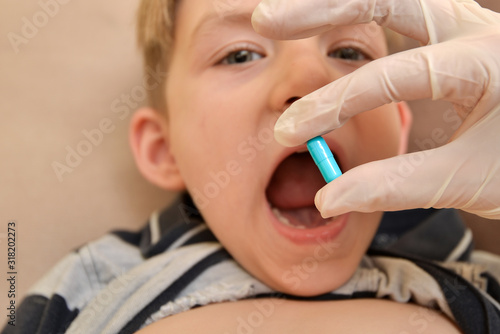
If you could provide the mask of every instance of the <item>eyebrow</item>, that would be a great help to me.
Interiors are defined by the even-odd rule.
[[[226,23],[232,24],[239,23],[239,24],[248,22],[250,25],[252,13],[246,12],[237,12],[228,14],[224,14],[215,12],[211,12],[203,17],[193,30],[192,36],[198,35],[203,28],[207,26],[214,26],[228,24]]]

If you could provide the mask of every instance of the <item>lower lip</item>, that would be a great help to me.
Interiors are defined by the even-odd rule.
[[[276,228],[277,232],[294,243],[301,245],[322,243],[332,241],[342,232],[348,220],[349,213],[338,216],[335,221],[323,226],[309,229],[299,229],[288,226],[279,221],[272,211],[270,205],[268,205],[268,213],[271,217],[272,225]]]

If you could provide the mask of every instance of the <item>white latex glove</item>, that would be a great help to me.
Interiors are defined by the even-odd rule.
[[[275,128],[275,138],[286,147],[298,145],[313,137],[340,127],[351,117],[363,111],[370,110],[392,101],[412,100],[426,98],[441,99],[453,102],[464,121],[449,143],[438,148],[365,164],[352,169],[320,190],[316,195],[315,204],[325,218],[352,211],[364,212],[401,210],[415,208],[457,208],[491,219],[500,219],[500,14],[482,8],[473,0],[264,0],[253,14],[253,26],[260,33],[273,39],[290,39],[307,37],[328,30],[335,26],[370,22],[374,21],[393,30],[418,40],[425,46],[376,60],[297,101],[280,117]]]

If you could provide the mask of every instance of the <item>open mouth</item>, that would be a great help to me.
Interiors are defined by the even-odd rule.
[[[271,206],[273,213],[280,222],[288,226],[299,229],[311,229],[327,225],[335,220],[336,218],[323,219],[314,204],[314,199],[316,192],[326,184],[319,170],[313,160],[308,151],[294,153],[283,160],[277,167],[267,187],[266,192],[267,199]]]

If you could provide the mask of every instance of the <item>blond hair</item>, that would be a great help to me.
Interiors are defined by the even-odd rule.
[[[145,74],[149,69],[161,73],[167,73],[173,47],[174,39],[174,25],[177,0],[142,0],[139,7],[137,17],[137,38],[139,46],[142,51]],[[148,91],[148,101],[150,106],[162,112],[166,112],[165,97],[165,79],[156,87]]]

